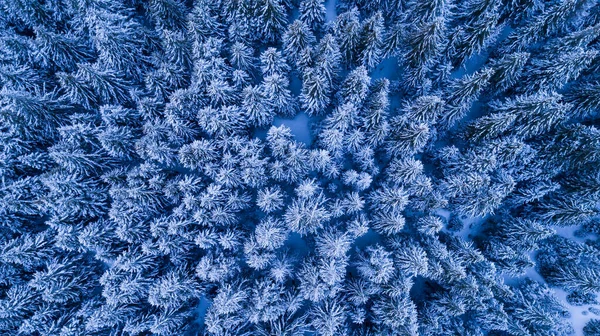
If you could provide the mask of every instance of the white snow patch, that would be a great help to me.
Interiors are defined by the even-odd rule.
[[[526,275],[527,277],[544,284],[546,283],[545,279],[539,274],[535,268],[536,267],[532,267],[528,269],[527,268]],[[529,254],[530,259],[534,261],[535,263],[536,259],[535,256],[537,251],[530,251]]]
[[[369,229],[367,233],[362,236],[361,236],[354,240],[354,244],[361,250],[365,248],[366,246],[373,245],[373,244],[380,243],[382,238],[381,235],[372,229]]]
[[[461,220],[461,221],[463,224],[462,228],[458,233],[457,231],[455,235],[462,238],[462,239],[466,241],[470,241],[471,239],[471,234],[470,236],[471,230],[471,229],[470,225],[465,225],[465,221]]]
[[[482,217],[478,216],[474,217],[461,218],[460,220],[463,225],[463,229],[455,234],[460,237],[466,241],[470,241],[473,237],[477,235],[477,231],[480,227],[483,222],[487,219],[487,216]]]
[[[553,228],[556,232],[556,234],[565,238],[581,243],[585,243],[587,239],[587,236],[583,237],[577,236],[575,234],[576,231],[582,227],[579,225],[571,225],[573,226],[569,226],[563,227],[553,226]],[[594,237],[589,237],[592,238]]]
[[[292,119],[288,119],[279,117],[275,117],[273,124],[275,126],[279,126],[284,125],[290,128],[295,137],[296,140],[305,144],[309,146],[312,142],[312,138],[310,133],[309,124],[310,119],[306,113],[300,112]]]
[[[299,11],[298,7],[294,7],[291,12],[290,17],[291,18],[290,22],[292,22],[299,19],[300,15],[300,11]]]
[[[302,86],[302,80],[295,73],[291,73],[293,74],[290,74],[290,91],[293,95],[297,97],[301,94]]]
[[[301,112],[292,118],[275,117],[273,123],[266,128],[255,129],[253,136],[257,138],[262,140],[266,140],[268,129],[272,126],[279,126],[284,125],[288,127],[291,131],[294,136],[296,141],[303,143],[309,147],[312,142],[312,138],[309,125],[310,118],[305,112]]]
[[[438,215],[445,218],[447,222],[450,219],[451,213],[449,210],[443,209],[439,208],[441,209],[435,209],[433,212]]]
[[[575,331],[575,336],[583,336],[583,329],[586,324],[593,318],[598,318],[588,310],[592,307],[600,308],[600,305],[590,305],[574,306],[569,304],[566,299],[568,293],[562,289],[554,288],[552,289],[563,305],[567,307],[571,315],[569,319]]]
[[[583,328],[592,318],[599,318],[594,314],[588,310],[593,307],[600,309],[600,305],[588,305],[576,306],[569,304],[566,298],[569,293],[559,288],[553,287],[549,287],[550,289],[563,306],[567,308],[571,315],[568,319],[574,330],[576,336],[583,336]],[[505,284],[514,285],[520,280],[528,278],[538,282],[542,284],[546,284],[546,282],[542,276],[536,271],[535,266],[527,269],[526,274],[522,276],[518,277],[503,276]],[[533,261],[534,259],[535,251],[529,253]]]
[[[285,243],[285,247],[292,251],[292,252],[298,256],[307,256],[310,252],[308,246],[300,234],[295,232],[289,234],[288,238]]]

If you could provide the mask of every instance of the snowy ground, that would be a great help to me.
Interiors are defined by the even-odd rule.
[[[564,237],[577,242],[584,243],[587,241],[585,240],[592,238],[592,239],[596,238],[595,235],[584,236],[576,235],[576,231],[580,229],[580,225],[572,225],[574,226],[558,227],[554,227],[554,231],[555,230],[557,235]]]
[[[304,143],[309,147],[312,142],[312,138],[310,132],[309,123],[310,119],[308,115],[303,112],[299,112],[295,117],[291,119],[287,119],[276,117],[273,123],[274,126],[278,126],[285,125],[291,129],[292,133],[295,137],[295,140]]]
[[[575,330],[577,336],[583,336],[583,328],[590,319],[600,319],[600,317],[589,311],[590,308],[600,309],[600,305],[587,305],[577,306],[571,305],[567,302],[566,298],[568,294],[566,291],[558,288],[552,288],[554,293],[569,310],[571,314],[570,320]],[[583,243],[590,237],[582,237],[575,234],[575,233],[580,227],[578,224],[573,226],[563,227],[555,227],[556,233],[558,235],[569,239],[570,240]],[[543,278],[534,270],[531,271],[537,275],[537,278],[531,277],[538,281],[544,282]]]
[[[336,9],[336,0],[327,0],[325,4],[327,10],[326,13],[326,22],[331,22],[335,20],[337,16]]]
[[[600,316],[598,316],[589,311],[589,308],[593,307],[600,308],[600,306],[596,305],[592,305],[574,306],[567,303],[566,298],[568,293],[563,290],[559,289],[553,288],[553,292],[559,299],[568,309],[571,314],[570,321],[575,331],[575,336],[583,336],[583,329],[584,327],[590,319],[594,318],[598,319]]]
[[[197,318],[196,316],[196,322],[199,326],[203,326],[206,314],[209,307],[211,306],[212,302],[204,296],[202,296],[199,303],[197,308],[196,309]]]
[[[598,305],[592,305],[574,306],[569,304],[566,299],[568,293],[561,289],[549,287],[561,303],[563,305],[568,309],[571,315],[569,319],[570,322],[573,327],[576,336],[583,336],[583,328],[590,319],[594,318],[598,319],[600,316],[597,316],[588,310],[593,307],[600,308]],[[546,283],[542,276],[532,267],[527,270],[525,276],[519,277],[514,277],[504,276],[504,282],[508,285],[516,285],[518,281],[527,278],[534,280],[540,283]]]
[[[571,315],[569,319],[575,331],[575,336],[583,336],[583,328],[589,320],[595,318],[600,320],[600,317],[589,311],[590,308],[600,309],[600,305],[591,305],[575,306],[568,303],[566,299],[568,293],[560,288],[550,287],[554,294],[569,311]],[[463,225],[462,230],[453,234],[467,241],[471,241],[472,237],[476,235],[482,224],[486,219],[485,217],[472,217],[468,218],[460,219]],[[509,285],[515,285],[521,279],[528,278],[538,282],[546,284],[544,278],[532,267],[527,270],[525,275],[521,277],[516,277],[504,276],[504,282]],[[555,229],[558,235],[583,243],[586,238],[576,236],[575,233],[580,226],[570,226],[568,227],[556,227]],[[439,209],[434,212],[448,221],[452,213],[445,209]],[[530,258],[535,261],[535,251],[530,253]]]
[[[575,332],[575,336],[584,336],[583,329],[587,322],[593,318],[600,319],[600,317],[589,311],[590,308],[600,309],[600,305],[588,305],[576,306],[569,304],[566,298],[568,294],[567,292],[559,288],[554,287],[550,287],[550,289],[558,299],[564,307],[568,309],[571,315],[569,320]],[[504,276],[504,282],[508,285],[516,285],[521,280],[528,278],[543,284],[547,284],[543,277],[538,273],[534,267],[527,269],[525,276],[517,277]],[[535,261],[535,250],[529,254],[531,259]]]
[[[482,223],[487,219],[487,215],[486,217],[477,216],[479,217],[468,217],[459,219],[462,224],[462,229],[457,232],[451,232],[446,229],[443,230],[456,236],[461,238],[466,241],[471,241],[473,236],[475,236],[480,229]],[[436,209],[434,212],[435,214],[444,218],[448,222],[451,216],[451,212],[446,209]]]

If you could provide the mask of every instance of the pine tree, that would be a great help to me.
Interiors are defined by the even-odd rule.
[[[275,41],[280,37],[283,32],[283,30],[287,23],[286,12],[285,8],[281,1],[277,0],[259,0],[256,4],[256,12],[258,20],[258,28],[264,38],[269,41]]]
[[[300,58],[301,52],[307,48],[310,48],[315,41],[315,38],[308,25],[302,21],[297,20],[290,24],[287,30],[283,37],[284,52],[290,60],[297,62]]]
[[[403,215],[398,212],[393,211],[391,212],[374,215],[373,222],[373,226],[375,230],[379,233],[390,236],[397,234],[401,232],[405,225],[405,219]]]
[[[231,55],[230,56],[230,60],[233,66],[243,70],[249,70],[253,68],[255,61],[252,48],[241,42],[236,42],[231,46],[230,51]]]
[[[289,82],[287,78],[279,74],[274,74],[264,78],[264,81],[261,86],[262,86],[266,100],[273,109],[279,114],[286,116],[294,115],[296,108],[296,104],[289,89]]]
[[[314,233],[324,225],[329,220],[331,215],[324,205],[328,201],[321,192],[320,194],[306,199],[303,198],[294,200],[294,201],[288,208],[284,216],[285,221],[290,230],[305,235],[310,233]]]
[[[412,158],[395,158],[390,161],[388,166],[385,171],[389,182],[393,184],[406,185],[411,183],[417,179],[423,172],[423,164],[419,161]]]
[[[45,67],[54,68],[60,71],[67,71],[76,69],[76,63],[84,63],[90,60],[94,56],[89,46],[85,44],[78,38],[72,34],[58,34],[42,29],[37,29],[35,43],[37,48],[35,54],[36,59]]]
[[[569,306],[592,305],[599,286],[600,254],[594,237],[600,232],[598,201],[600,197],[600,131],[596,126],[600,104],[598,83],[600,8],[593,0],[487,0],[453,1],[441,0],[237,0],[65,1],[5,0],[0,10],[0,335],[147,335],[418,335],[568,335],[579,332],[569,316]],[[568,306],[544,282],[565,292]],[[582,332],[595,333],[595,319]]]
[[[348,65],[354,64],[356,57],[355,51],[360,42],[360,31],[361,29],[358,12],[358,8],[353,8],[348,11],[339,15],[338,16],[334,24],[334,31],[336,39],[338,42],[342,57],[344,63]]]
[[[331,336],[346,332],[345,331],[345,309],[346,311],[344,304],[339,301],[341,300],[332,299],[323,301],[325,302],[316,306],[309,312],[311,319],[311,325],[318,334],[325,336]]]
[[[128,17],[122,13],[110,12],[103,9],[90,11],[90,17],[86,20],[89,24],[92,43],[98,53],[101,63],[111,69],[124,72],[133,76],[138,76],[140,70],[139,51],[144,49],[142,44],[145,40],[144,30],[140,23]]]
[[[259,127],[265,126],[269,124],[273,121],[274,114],[272,110],[268,109],[268,105],[265,98],[263,91],[259,86],[249,86],[243,89],[243,96],[242,109],[246,117],[250,119],[251,123]]]
[[[4,242],[0,251],[0,259],[4,263],[22,265],[25,270],[32,270],[44,265],[53,255],[54,248],[46,234],[42,233],[34,235],[26,234],[14,239],[7,240]]]
[[[418,20],[429,21],[435,18],[442,18],[448,16],[451,7],[449,2],[445,0],[427,0],[423,1],[409,1],[408,6],[410,10],[410,19],[414,20]]]
[[[562,119],[569,107],[570,106],[561,102],[562,97],[558,94],[554,93],[539,93],[529,96],[518,96],[513,99],[502,102],[493,102],[488,105],[494,112],[503,113],[515,114],[517,122],[513,132],[519,136],[528,137],[541,134],[548,131]]]
[[[427,124],[411,122],[403,118],[397,120],[393,120],[391,126],[390,137],[387,144],[387,148],[393,155],[411,155],[422,151],[427,144],[431,135],[430,129]]]
[[[300,19],[310,26],[314,30],[318,30],[323,24],[325,20],[326,9],[324,5],[322,0],[303,0],[300,4],[299,8],[300,12]]]
[[[500,113],[496,114],[485,116],[479,118],[469,125],[466,131],[466,137],[475,141],[482,139],[485,140],[499,136],[513,126],[517,118],[518,115],[506,113]]]
[[[520,218],[512,219],[512,218],[501,224],[499,231],[509,241],[511,245],[525,248],[529,250],[534,248],[535,244],[549,237],[555,233],[554,230],[548,228],[536,221]]]
[[[237,330],[241,332],[247,321],[242,318],[245,307],[246,309],[248,294],[242,284],[227,284],[220,287],[213,301],[213,303],[208,310],[205,319],[206,328],[209,333],[217,335],[231,331],[235,332]]]
[[[340,68],[341,56],[340,49],[333,35],[327,34],[321,38],[315,52],[315,64],[318,64],[320,69],[328,80],[329,85],[333,87],[337,83],[337,79]]]
[[[522,51],[526,47],[552,34],[562,30],[567,26],[573,17],[587,5],[586,1],[574,0],[570,0],[557,3],[550,6],[540,14],[523,26],[516,30],[507,37],[506,44],[507,49],[514,51]]]
[[[517,83],[517,81],[521,76],[526,63],[528,62],[530,55],[529,53],[521,52],[509,54],[493,62],[494,73],[490,81],[500,90],[505,90],[510,88]]]
[[[566,226],[588,221],[599,212],[598,211],[591,200],[568,197],[556,197],[550,201],[540,203],[537,207],[536,215],[541,219],[562,226]]]
[[[600,107],[600,85],[595,82],[591,83],[588,83],[576,85],[573,88],[566,92],[564,98],[566,103],[570,103],[573,107],[572,111],[576,116],[586,118],[595,118],[595,115]]]
[[[382,46],[385,33],[384,28],[384,20],[381,12],[377,12],[364,22],[360,34],[358,45],[359,55],[359,59],[362,64],[369,69],[374,67],[381,61],[382,55]]]
[[[120,159],[131,159],[136,156],[135,149],[136,132],[128,127],[109,126],[98,134],[98,139],[103,149],[107,152],[109,156]]]
[[[157,25],[164,29],[176,30],[181,29],[184,22],[184,14],[186,10],[185,6],[182,2],[175,0],[151,0],[146,4],[149,14],[155,21]]]
[[[104,71],[92,65],[84,64],[79,64],[76,76],[84,83],[91,87],[102,102],[111,103],[122,103],[128,100],[129,97],[127,89],[128,83],[116,73],[111,71]]]
[[[600,320],[596,319],[590,319],[586,324],[583,329],[583,334],[586,336],[592,335],[600,333]]]
[[[392,330],[401,330],[408,334],[412,334],[417,333],[416,312],[416,308],[410,299],[408,295],[403,295],[399,297],[384,297],[374,303],[373,309],[373,313],[375,316],[375,323],[380,324],[389,328]]]
[[[395,254],[394,259],[399,269],[409,276],[426,275],[428,270],[428,260],[426,252],[419,246],[415,244],[408,244],[402,241],[403,242],[394,242],[395,248]]]
[[[456,65],[462,65],[466,59],[479,52],[495,38],[501,28],[497,25],[500,18],[499,6],[501,4],[497,1],[489,1],[485,0],[481,1],[466,2],[458,6],[458,14],[459,18],[466,21],[464,25],[459,26],[453,34],[452,39],[453,44],[448,47],[452,52],[453,63]]]
[[[481,92],[487,87],[494,72],[494,70],[490,68],[485,68],[477,72],[455,81],[450,86],[448,96],[446,99],[448,106],[444,114],[441,116],[443,124],[447,127],[451,127],[459,120],[465,117],[472,105],[478,98]]]
[[[29,285],[40,293],[43,300],[49,303],[60,303],[64,304],[70,301],[79,301],[80,296],[84,295],[86,291],[94,288],[94,283],[90,281],[93,275],[93,270],[87,265],[80,260],[63,258],[50,260],[45,266],[45,269],[34,273]]]
[[[341,100],[345,103],[351,103],[357,106],[361,106],[367,96],[371,79],[368,74],[367,70],[365,66],[360,66],[350,72],[344,81],[341,88],[340,92],[340,96]]]
[[[403,42],[403,37],[405,33],[406,26],[401,23],[397,23],[391,27],[387,35],[383,40],[382,55],[384,58],[389,57],[395,57],[400,55],[401,53]]]
[[[438,116],[442,114],[444,101],[439,96],[420,96],[413,102],[406,103],[402,108],[404,115],[407,120],[428,124],[435,124]]]
[[[417,230],[422,233],[428,235],[434,235],[440,231],[444,226],[444,224],[440,218],[435,216],[427,216],[420,218],[417,222]]]
[[[375,83],[367,102],[367,108],[363,120],[363,126],[368,134],[368,138],[367,143],[371,146],[376,146],[382,143],[388,134],[389,133],[388,110],[390,104],[389,99],[389,82],[386,78]]]
[[[199,296],[200,288],[191,278],[187,277],[183,274],[178,274],[175,272],[170,272],[155,283],[149,288],[148,297],[148,302],[152,305],[162,307],[166,309],[182,307],[181,305],[190,300]]]
[[[198,1],[187,15],[187,30],[191,35],[191,40],[193,45],[201,44],[209,38],[215,36],[221,37],[225,34],[222,23],[218,21],[217,12],[214,7],[207,1]]]
[[[326,77],[324,77],[318,67],[309,69],[307,71],[304,75],[301,95],[299,99],[302,104],[302,108],[306,109],[309,115],[318,115],[323,113],[325,109],[329,104],[330,100],[329,96],[330,92],[329,84]]]
[[[424,80],[425,76],[440,53],[443,50],[444,44],[446,25],[444,18],[440,17],[436,17],[430,21],[421,21],[422,23],[411,25],[406,38],[406,51],[402,57],[406,63],[408,73],[405,81],[411,86],[415,87]]]
[[[287,74],[290,70],[290,68],[286,61],[281,52],[274,48],[269,48],[262,52],[260,56],[261,68],[263,76],[267,77],[276,74],[283,75]]]
[[[594,268],[581,268],[565,266],[558,266],[556,270],[551,274],[547,278],[549,282],[555,285],[563,287],[569,290],[576,290],[583,293],[592,293],[597,292],[600,287],[600,275]]]
[[[392,257],[392,254],[383,247],[379,245],[371,246],[366,248],[365,255],[362,255],[358,264],[357,269],[360,275],[367,280],[375,284],[383,284],[387,283],[392,279],[394,272],[394,265]]]
[[[594,50],[587,51],[583,49],[576,49],[552,58],[553,59],[535,59],[531,61],[531,67],[525,77],[525,83],[529,83],[525,87],[526,92],[534,92],[542,89],[550,91],[558,91],[567,83],[577,78],[581,72],[587,68],[598,54],[598,52]]]
[[[108,194],[101,182],[96,179],[85,179],[79,176],[62,173],[62,174],[51,175],[43,180],[44,185],[48,188],[48,197],[44,202],[48,208],[49,213],[59,218],[70,218],[77,219],[92,218],[100,216],[106,213],[108,202]]]
[[[384,186],[371,192],[369,196],[369,200],[374,210],[384,212],[401,212],[405,207],[408,203],[408,195],[404,189],[401,187]]]

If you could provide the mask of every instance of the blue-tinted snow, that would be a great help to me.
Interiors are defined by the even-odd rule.
[[[212,302],[203,295],[201,298],[199,303],[196,309],[196,321],[195,321],[198,325],[202,327],[204,324],[205,317],[208,309],[211,306]]]
[[[584,336],[583,332],[583,328],[590,319],[598,317],[588,310],[593,307],[599,309],[600,309],[600,305],[590,305],[574,306],[569,303],[566,298],[569,293],[560,288],[550,287],[550,289],[564,307],[567,308],[571,316],[568,318],[575,331],[575,336]],[[535,267],[527,268],[525,275],[516,277],[512,277],[507,275],[503,275],[504,283],[508,285],[516,285],[518,282],[528,278],[543,284],[547,284],[545,280],[537,271]],[[533,251],[528,254],[530,258],[535,261],[535,256],[536,252]]]
[[[326,7],[326,22],[331,22],[335,20],[337,16],[336,9],[336,0],[327,0],[325,5]]]
[[[584,336],[583,329],[586,324],[590,319],[595,318],[599,318],[589,311],[589,308],[593,307],[600,308],[600,305],[587,305],[577,306],[571,305],[567,302],[566,298],[568,294],[566,291],[557,288],[553,288],[553,292],[559,299],[564,306],[567,307],[571,315],[569,319],[575,331],[575,336]]]
[[[471,217],[459,218],[462,224],[462,228],[460,231],[452,233],[446,229],[442,229],[445,231],[461,238],[466,241],[471,241],[479,232],[481,228],[482,223],[486,221],[489,216],[478,216],[476,217]],[[451,213],[448,209],[439,209],[434,210],[435,214],[444,218],[448,222],[451,217]]]
[[[286,118],[276,117],[273,123],[274,126],[279,126],[284,125],[291,129],[292,133],[295,137],[295,140],[303,143],[309,146],[312,142],[312,138],[310,132],[309,123],[310,119],[306,113],[300,111],[294,118],[290,119]]]
[[[372,71],[371,69],[370,75],[372,79],[386,78],[390,80],[398,79],[397,71],[398,73],[398,61],[397,57],[389,57],[380,62]]]
[[[555,230],[557,235],[564,237],[570,240],[575,241],[582,243],[585,243],[588,238],[593,238],[594,234],[590,234],[590,237],[583,236],[583,237],[578,234],[577,232],[581,227],[581,225],[571,225],[573,226],[559,227],[554,227],[554,231]]]
[[[366,234],[357,238],[354,243],[356,247],[360,249],[364,249],[366,246],[373,245],[377,243],[381,242],[382,238],[381,235],[372,229],[369,229]]]
[[[289,249],[291,253],[300,258],[305,256],[309,254],[308,246],[302,237],[299,233],[293,232],[289,234],[288,238],[285,243],[285,247]]]
[[[478,54],[474,55],[465,61],[464,65],[460,67],[451,73],[450,78],[461,78],[466,75],[470,75],[476,72],[481,69],[488,60],[488,56],[484,54]]]

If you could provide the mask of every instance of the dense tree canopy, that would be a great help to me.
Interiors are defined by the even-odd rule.
[[[600,335],[600,47],[600,3],[593,0],[0,0],[0,335],[205,335],[209,336],[462,335],[519,336]]]

